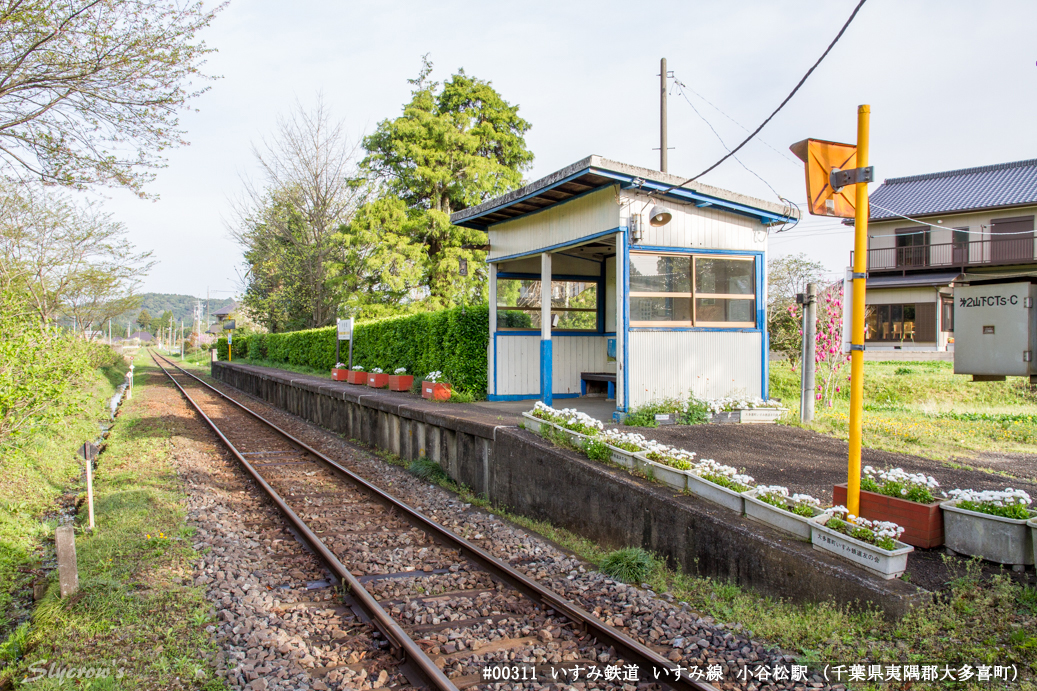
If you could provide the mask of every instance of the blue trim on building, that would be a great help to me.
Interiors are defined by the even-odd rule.
[[[557,337],[602,337],[610,335],[615,335],[615,332],[578,331],[560,331],[552,330],[552,338]],[[542,331],[536,330],[505,330],[496,332],[498,335],[507,336],[540,336]]]
[[[733,328],[717,327],[631,327],[630,330],[636,332],[719,332],[742,333],[761,333],[761,329],[738,327]]]
[[[622,227],[618,227],[582,237],[578,239],[521,253],[501,257],[487,258],[487,262],[497,263],[525,257],[537,255],[547,252],[553,252],[561,248],[575,246],[585,244],[589,241],[603,236],[615,234],[624,230]]]
[[[630,250],[633,252],[645,251],[646,252],[662,252],[669,253],[698,254],[731,255],[764,257],[765,252],[757,250],[739,250],[719,249],[693,248],[639,245],[631,246]]]
[[[492,335],[493,339],[492,344],[493,355],[492,359],[493,367],[493,391],[495,395],[498,390],[497,385],[497,330]]]
[[[624,413],[628,411],[630,394],[629,379],[630,328],[629,307],[629,264],[630,246],[628,240],[628,234],[624,231],[620,237],[622,256],[622,289],[621,294],[617,295],[617,301],[623,299],[623,330],[624,334],[623,341],[623,400],[621,406],[617,395],[617,411]]]
[[[765,330],[762,334],[762,390],[761,397],[764,401],[769,400],[769,333]]]
[[[542,338],[540,342],[540,368],[541,390],[541,399],[545,405],[551,406],[553,395],[552,391],[553,381],[553,374],[552,369],[553,363],[552,342],[551,338],[545,339]]]
[[[491,402],[513,401],[526,400],[537,400],[541,398],[541,394],[512,394],[510,395],[488,395],[487,400]],[[573,393],[553,393],[552,398],[563,399],[578,398],[581,394]]]

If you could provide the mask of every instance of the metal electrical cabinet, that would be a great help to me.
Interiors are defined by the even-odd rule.
[[[1037,286],[1029,283],[1007,283],[969,286],[955,286],[954,291],[954,373],[986,376],[1024,376],[1037,375],[1037,367],[1034,362],[1037,351],[1037,312],[1034,308],[1034,301],[1037,296]]]

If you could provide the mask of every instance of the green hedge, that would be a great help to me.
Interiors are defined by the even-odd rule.
[[[389,373],[399,367],[406,367],[409,374],[421,376],[438,369],[458,388],[479,395],[485,395],[487,386],[488,308],[484,306],[458,308],[360,323],[355,326],[353,361],[369,370],[377,366]],[[287,333],[242,335],[235,338],[233,344],[233,357],[285,363],[328,371],[335,365],[335,327],[325,327]],[[227,343],[224,337],[216,341],[219,360],[227,360]],[[348,356],[348,343],[343,341],[341,357],[344,362]]]

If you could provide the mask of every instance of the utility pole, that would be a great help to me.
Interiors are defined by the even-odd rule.
[[[108,328],[109,336],[109,346],[113,345],[112,336],[112,321],[110,317],[109,320],[109,330]]]
[[[802,346],[801,391],[801,422],[807,423],[813,420],[815,405],[815,363],[816,327],[816,300],[817,288],[815,283],[808,283],[806,293],[803,297],[803,322],[802,326],[803,342]]]
[[[666,58],[662,58],[660,64],[660,171],[666,173],[668,168],[667,157],[667,90],[667,63]]]

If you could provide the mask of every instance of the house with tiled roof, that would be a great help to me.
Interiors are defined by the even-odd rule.
[[[947,350],[953,348],[954,311],[953,286],[957,283],[997,282],[1031,275],[1037,281],[1037,247],[1034,236],[1034,220],[1037,213],[1037,159],[888,179],[869,196],[870,210],[867,267],[866,347],[870,350]]]

